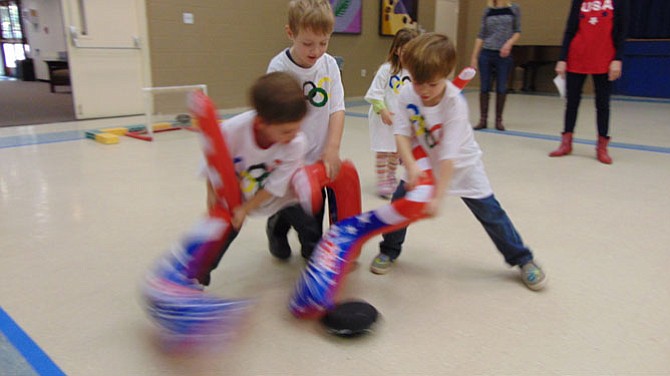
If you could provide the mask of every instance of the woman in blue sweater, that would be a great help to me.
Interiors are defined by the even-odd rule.
[[[519,38],[521,34],[520,10],[518,6],[508,1],[498,0],[487,0],[488,5],[484,12],[482,17],[480,30],[476,39],[471,59],[471,67],[478,67],[480,75],[480,122],[473,128],[477,130],[487,128],[489,95],[492,85],[493,74],[495,73],[496,87],[496,117],[495,126],[497,130],[504,131],[502,115],[505,103],[507,90],[507,81],[514,64],[511,55],[512,48]]]

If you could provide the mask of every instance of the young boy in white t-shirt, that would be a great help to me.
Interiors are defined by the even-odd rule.
[[[435,196],[426,206],[426,215],[436,216],[445,194],[459,196],[465,203],[482,225],[509,265],[520,267],[522,280],[530,290],[540,290],[545,286],[547,278],[544,272],[534,261],[530,249],[525,245],[505,212],[495,198],[481,159],[482,152],[474,137],[469,121],[467,102],[460,92],[447,78],[456,65],[456,51],[448,37],[435,33],[428,33],[411,40],[403,49],[402,62],[412,77],[412,84],[404,86],[398,98],[398,113],[395,118],[393,127],[399,154],[406,171],[406,177],[401,181],[393,195],[392,201],[398,200],[416,185],[422,172],[412,154],[412,147],[419,144],[428,155],[435,179]],[[400,253],[407,232],[405,228],[384,235],[380,247],[380,254],[372,261],[371,272],[378,274],[386,273]]]
[[[268,67],[268,72],[279,71],[289,72],[297,78],[301,84],[308,104],[308,111],[300,129],[305,133],[308,147],[305,158],[306,165],[323,160],[329,178],[335,178],[339,172],[341,161],[339,153],[344,124],[344,93],[339,68],[334,58],[326,53],[329,41],[334,28],[334,16],[328,0],[294,0],[289,3],[288,24],[285,28],[287,34],[293,45],[282,51],[272,59]],[[283,209],[268,219],[267,232],[271,254],[280,259],[286,259],[292,254],[287,238],[287,234],[291,227],[296,229],[301,245],[301,253],[304,258],[309,258],[322,235],[323,210],[315,216],[305,213],[298,204]]]
[[[247,215],[272,215],[283,208],[298,203],[298,198],[290,186],[291,179],[296,170],[303,166],[305,152],[307,148],[306,138],[300,130],[301,122],[307,112],[307,107],[301,86],[292,75],[282,72],[275,72],[264,75],[255,82],[250,91],[250,99],[253,110],[242,113],[223,122],[221,128],[230,154],[243,196],[243,203],[232,211],[232,222],[233,230],[209,269],[210,273],[216,267],[232,241],[237,235]],[[217,198],[212,185],[208,179],[207,184],[207,203],[210,208],[216,204]],[[209,285],[209,272],[198,281],[204,285]]]

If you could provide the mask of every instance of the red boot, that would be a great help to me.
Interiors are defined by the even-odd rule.
[[[608,155],[607,146],[609,142],[610,137],[599,136],[598,138],[596,150],[597,152],[597,158],[601,163],[608,164],[612,164],[612,158]]]
[[[548,155],[551,157],[558,157],[567,155],[571,153],[572,149],[572,145],[573,133],[571,132],[563,132],[562,135],[562,140],[559,148],[553,151]]]

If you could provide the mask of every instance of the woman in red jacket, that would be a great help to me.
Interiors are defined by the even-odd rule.
[[[559,157],[572,153],[572,139],[584,83],[587,76],[592,75],[595,91],[598,134],[597,149],[597,159],[602,163],[611,164],[612,160],[607,151],[609,140],[609,107],[612,82],[621,76],[623,49],[626,31],[628,12],[628,0],[604,0],[600,1],[582,0],[573,0],[565,31],[560,60],[556,63],[555,72],[566,78],[567,99],[561,145],[548,156]]]

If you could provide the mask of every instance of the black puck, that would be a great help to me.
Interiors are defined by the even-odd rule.
[[[336,305],[324,315],[321,321],[329,333],[343,337],[353,337],[362,335],[371,332],[371,328],[377,320],[379,314],[376,308],[370,304],[364,301],[348,301]]]

